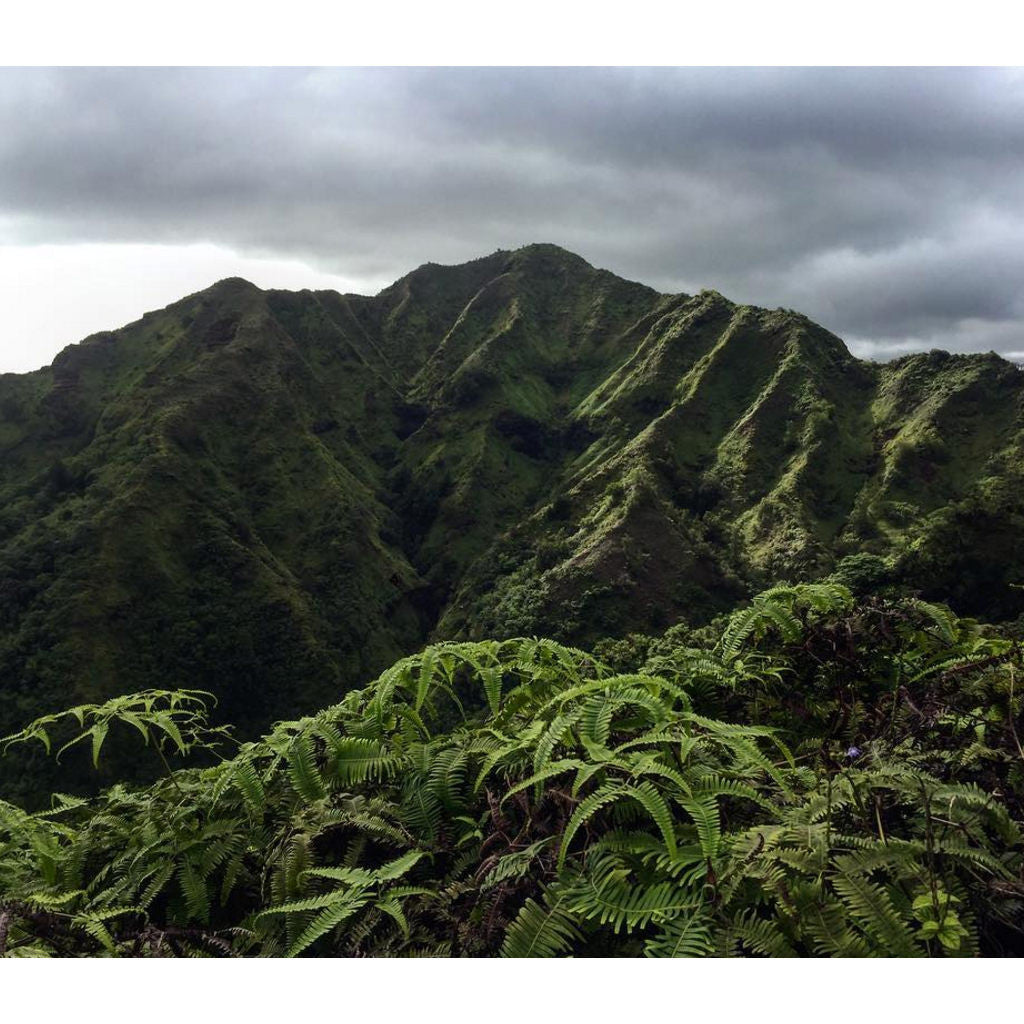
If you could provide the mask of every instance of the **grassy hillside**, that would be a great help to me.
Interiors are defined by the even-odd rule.
[[[856,361],[838,339],[797,313],[735,305],[717,293],[669,296],[615,277],[556,247],[543,245],[490,256],[459,267],[424,266],[373,298],[324,292],[265,292],[234,278],[133,323],[65,349],[49,368],[0,380],[0,735],[46,710],[150,687],[196,686],[218,695],[217,715],[251,734],[274,719],[320,706],[428,640],[543,634],[571,643],[708,621],[776,579],[817,579],[871,554],[875,577],[950,602],[958,612],[995,620],[1020,616],[1024,563],[1024,374],[996,356],[915,355],[881,366]],[[14,772],[0,786],[17,791]]]

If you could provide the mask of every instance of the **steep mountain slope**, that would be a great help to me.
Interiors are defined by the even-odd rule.
[[[147,686],[197,686],[217,692],[222,716],[249,729],[320,704],[432,637],[537,632],[577,641],[713,616],[772,579],[827,575],[843,556],[865,551],[887,559],[891,577],[950,601],[963,613],[1005,618],[1020,615],[1024,557],[1024,373],[996,356],[916,355],[880,367],[853,359],[840,340],[795,312],[735,305],[716,293],[668,296],[617,278],[554,246],[532,246],[454,267],[424,266],[373,298],[322,292],[264,292],[241,280],[227,280],[122,329],[91,337],[34,374],[0,376],[0,735],[46,709]]]

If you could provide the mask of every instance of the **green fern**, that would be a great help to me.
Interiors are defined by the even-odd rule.
[[[502,957],[519,958],[557,957],[564,954],[583,936],[569,911],[567,898],[557,885],[551,885],[545,891],[542,905],[530,898],[526,901],[516,918],[508,928],[501,949]]]

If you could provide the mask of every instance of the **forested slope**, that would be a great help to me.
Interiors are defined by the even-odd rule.
[[[1024,579],[1024,374],[997,356],[914,355],[881,366],[854,360],[840,340],[795,312],[736,305],[715,292],[671,296],[613,276],[556,247],[543,245],[493,255],[456,268],[426,265],[372,298],[324,292],[264,292],[239,279],[226,280],[135,323],[66,348],[49,368],[0,379],[0,735],[42,712],[150,687],[196,686],[218,695],[217,716],[249,732],[324,704],[430,640],[539,634],[577,643],[711,620],[774,580],[823,578],[848,556],[868,555],[875,584],[895,583],[989,620],[1017,618]]]

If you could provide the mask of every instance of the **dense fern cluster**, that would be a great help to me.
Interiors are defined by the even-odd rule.
[[[230,738],[205,726],[199,693],[151,692],[38,720],[7,742],[88,742],[97,758],[110,729],[134,728],[159,756],[206,756],[206,766],[170,769],[149,788],[115,785],[91,800],[58,794],[42,813],[0,803],[0,951],[7,955],[638,956],[916,956],[1022,952],[1024,756],[1015,725],[1021,716],[1020,646],[931,604],[854,599],[842,585],[820,584],[774,588],[715,629],[618,644],[605,659],[540,638],[438,645],[399,662],[369,686],[314,716],[277,725],[269,735],[214,763],[211,752]]]

